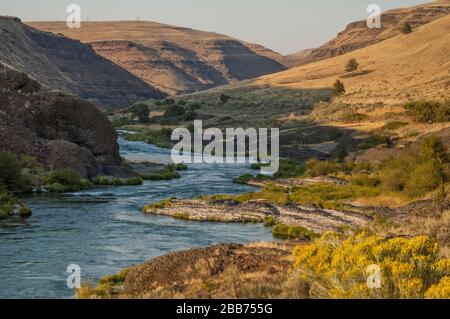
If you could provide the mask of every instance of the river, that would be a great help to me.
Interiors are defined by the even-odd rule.
[[[141,263],[151,258],[175,251],[221,243],[245,243],[264,240],[273,240],[269,229],[259,224],[245,224],[203,223],[183,221],[170,218],[145,215],[141,212],[144,204],[172,197],[188,198],[211,194],[235,194],[255,190],[251,187],[232,183],[233,178],[251,172],[247,165],[214,165],[194,164],[189,166],[189,170],[181,172],[182,178],[170,181],[149,181],[140,186],[113,187],[97,188],[92,190],[69,194],[57,195],[35,195],[24,199],[33,211],[33,216],[26,220],[12,218],[0,221],[0,298],[73,298],[74,291],[66,287],[67,274],[66,269],[69,264],[78,264],[81,268],[82,280],[95,283],[104,275],[115,273],[124,268]],[[140,142],[130,142],[119,139],[121,154],[125,159],[164,162],[169,160],[170,151]]]

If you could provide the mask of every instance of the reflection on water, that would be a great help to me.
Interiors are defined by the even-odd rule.
[[[102,188],[70,194],[33,196],[25,199],[33,211],[33,217],[27,220],[11,219],[0,221],[0,298],[71,298],[74,292],[66,288],[66,267],[70,264],[78,264],[82,270],[82,279],[96,281],[103,275],[114,273],[123,268],[140,263],[151,258],[168,252],[226,242],[248,242],[262,240],[272,240],[270,231],[261,225],[244,224],[201,223],[181,221],[170,218],[144,215],[141,211],[144,204],[170,197],[187,198],[194,197],[204,194],[232,194],[254,190],[248,186],[233,184],[231,179],[250,171],[246,165],[212,165],[196,164],[190,166],[188,171],[181,172],[182,178],[177,180],[148,182],[140,186],[129,186],[117,188]],[[120,141],[122,156],[128,159],[136,159],[166,163],[169,159],[169,152],[144,143]]]

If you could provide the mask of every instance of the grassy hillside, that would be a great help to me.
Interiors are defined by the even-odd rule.
[[[337,34],[337,36],[318,48],[304,51],[290,55],[286,57],[291,66],[297,66],[348,53],[377,43],[401,34],[404,24],[407,23],[414,29],[437,19],[444,17],[450,13],[450,0],[439,0],[411,7],[392,9],[381,14],[382,28],[367,29],[366,20],[355,21],[347,25],[345,29]]]
[[[450,60],[448,53],[450,49],[450,15],[416,29],[413,33],[399,35],[393,38],[360,50],[345,55],[313,63],[256,79],[244,81],[198,93],[180,96],[176,98],[188,103],[199,103],[202,107],[199,113],[208,114],[209,123],[224,123],[224,118],[231,123],[267,123],[276,120],[303,119],[319,101],[332,102],[334,107],[351,105],[349,109],[364,106],[379,108],[387,108],[386,112],[393,112],[391,108],[409,101],[425,99],[445,100],[450,98],[449,81]],[[345,94],[333,98],[333,85],[337,79],[345,85]],[[347,62],[354,57],[359,64],[359,69],[350,73],[345,70]],[[320,122],[320,118],[316,116],[313,122]],[[226,102],[219,97],[226,95]]]

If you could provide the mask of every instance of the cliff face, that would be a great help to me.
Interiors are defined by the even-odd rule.
[[[57,34],[61,33],[70,38],[76,39],[91,45],[98,54],[119,65],[151,85],[169,94],[178,94],[203,90],[241,80],[258,77],[262,75],[278,72],[287,69],[282,63],[284,57],[259,45],[245,43],[224,35],[161,24],[153,22],[135,21],[121,21],[119,22],[83,22],[81,29],[68,29],[63,22],[40,22],[28,23],[34,27]]]
[[[403,25],[408,22],[413,29],[450,14],[450,0],[441,0],[426,4],[407,8],[396,9],[388,11],[382,14],[381,19],[382,25],[382,29],[368,29],[365,20],[353,22],[347,25],[346,29],[338,34],[336,38],[333,39],[316,49],[300,52],[287,57],[290,61],[290,66],[296,66],[329,58],[345,54],[349,52],[369,46],[401,34]]]
[[[0,147],[18,155],[24,154],[34,157],[48,169],[65,168],[69,167],[75,169],[84,177],[93,177],[112,167],[119,165],[120,161],[117,142],[117,134],[104,114],[91,103],[72,96],[42,88],[40,84],[22,73],[13,70],[0,64]]]
[[[40,31],[25,25],[18,18],[0,17],[0,62],[22,72],[30,75],[44,85],[57,90],[78,96],[102,106],[119,107],[125,107],[137,101],[152,98],[162,98],[163,94],[127,71],[108,60],[96,54],[92,47],[62,36]]]

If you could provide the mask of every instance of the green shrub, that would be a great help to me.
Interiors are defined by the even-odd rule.
[[[133,115],[138,117],[140,123],[148,123],[149,121],[149,106],[143,103],[140,103],[135,105],[129,110],[131,111]]]
[[[287,178],[300,177],[304,175],[305,171],[305,165],[302,163],[297,161],[291,160],[280,160],[279,164],[279,168],[278,172],[274,174],[275,179],[276,178]]]
[[[188,110],[183,116],[183,120],[186,121],[191,121],[195,120],[197,116],[196,112],[192,110]]]
[[[174,214],[174,218],[184,220],[189,220],[190,218],[190,217],[189,213],[179,212],[178,212]]]
[[[382,186],[385,191],[402,191],[404,190],[412,167],[411,163],[403,159],[399,158],[391,158],[383,162],[380,169],[379,176]]]
[[[231,97],[225,94],[221,94],[219,97],[219,104],[221,104],[222,105],[227,103],[231,98]]]
[[[202,108],[202,106],[198,103],[194,103],[189,106],[189,110],[195,111]]]
[[[268,227],[272,227],[276,225],[276,221],[275,219],[272,215],[268,215],[264,217],[264,226]]]
[[[133,177],[127,180],[126,181],[126,185],[132,186],[135,185],[142,185],[143,183],[143,179],[140,177]]]
[[[15,156],[8,152],[0,149],[0,188],[4,188],[9,191],[15,192],[23,190],[23,182],[22,167],[20,162]]]
[[[4,208],[0,207],[0,220],[5,219],[9,217],[9,214],[4,210],[2,209]]]
[[[350,170],[350,167],[347,167],[345,163],[341,163],[332,161],[320,161],[316,159],[311,159],[306,162],[306,171],[305,175],[312,177],[325,176],[335,174],[339,172],[348,171]]]
[[[402,28],[402,33],[404,34],[408,34],[413,32],[412,28],[410,24],[405,22]]]
[[[77,185],[81,184],[81,180],[82,180],[80,176],[75,170],[71,169],[67,168],[69,169],[60,169],[51,171],[48,175],[45,180],[48,184],[58,183],[62,185]]]
[[[320,208],[338,209],[342,209],[347,201],[349,200],[361,198],[377,196],[381,194],[379,187],[352,185],[354,184],[339,186],[341,185],[327,184],[315,184],[296,188],[289,197],[291,201],[303,205],[313,205]]]
[[[147,175],[143,176],[144,181],[145,180],[150,180],[154,181],[161,180],[170,180],[178,178],[181,178],[181,175],[176,171],[188,169],[187,168],[184,164],[180,165],[169,164],[163,169]]]
[[[68,168],[69,169],[60,169],[52,171],[46,176],[45,181],[46,187],[49,192],[59,193],[70,192],[75,192],[81,190],[89,189],[93,187],[92,183],[86,180],[82,179],[76,171]]]
[[[116,117],[111,120],[111,124],[116,128],[119,128],[133,123],[132,119],[131,121],[127,116],[122,116],[120,117]]]
[[[125,184],[125,183],[122,179],[115,177],[114,176],[111,180],[111,186],[115,186],[119,187],[120,186],[124,186]]]
[[[0,211],[1,215],[5,218],[12,214],[14,206],[18,203],[18,199],[7,193],[0,193]]]
[[[96,185],[105,186],[111,185],[110,182],[111,184],[110,178],[106,176],[97,176],[94,182]]]
[[[163,170],[152,174],[147,175],[143,178],[146,180],[156,181],[161,180],[170,180],[180,178],[182,177],[176,172],[175,172],[168,170]]]
[[[379,175],[382,186],[387,191],[405,191],[412,196],[419,196],[431,191],[443,184],[448,180],[448,169],[449,159],[445,147],[437,136],[431,136],[422,140],[419,157],[414,153],[403,152],[399,157],[386,160],[381,164]]]
[[[343,95],[345,92],[345,88],[344,84],[340,80],[336,80],[336,81],[333,85],[333,95],[338,96]]]
[[[445,176],[442,165],[436,160],[430,160],[417,165],[415,168],[410,174],[409,178],[406,183],[406,189],[409,194],[413,196],[418,196],[423,195],[435,189],[444,182]]]
[[[423,100],[423,101],[410,102],[404,105],[405,109],[414,117],[416,121],[424,123],[431,123],[446,122],[450,121],[450,101],[443,102],[433,101],[427,101]]]
[[[356,175],[351,178],[351,183],[354,185],[360,186],[375,187],[379,186],[380,184],[381,183],[379,178],[377,177],[365,175]]]
[[[162,201],[150,204],[145,205],[143,209],[143,210],[145,214],[148,210],[152,211],[169,207],[171,204],[171,200],[169,199],[164,199]]]
[[[181,116],[185,114],[186,113],[186,109],[184,107],[177,105],[171,105],[169,106],[168,106],[164,114],[164,118],[168,118]]]
[[[95,179],[94,183],[97,185],[106,186],[123,186],[142,185],[144,180],[140,177],[134,177],[127,179],[123,180],[119,178],[115,177],[116,178],[112,178],[105,176],[99,176]]]
[[[175,104],[175,100],[172,98],[168,98],[166,99],[161,103],[164,105],[171,105]]]
[[[283,224],[277,224],[272,228],[272,232],[273,236],[285,239],[312,239],[317,237],[317,234],[303,227],[295,226],[290,226]]]
[[[437,160],[441,165],[447,165],[450,161],[446,148],[443,144],[440,138],[432,134],[431,136],[424,138],[421,143],[421,161]]]
[[[61,193],[68,192],[69,190],[67,187],[59,183],[53,183],[46,186],[47,190],[52,193]]]
[[[359,66],[359,64],[356,59],[352,58],[347,63],[345,69],[346,72],[352,72],[357,70]]]
[[[450,161],[445,147],[440,139],[433,135],[423,139],[421,143],[419,163],[411,171],[406,185],[406,189],[409,194],[413,196],[418,196],[426,194],[426,193],[434,190],[445,183],[448,179],[447,165]]]
[[[22,204],[19,209],[19,213],[18,211],[20,217],[25,218],[30,217],[32,214],[32,210],[28,207],[27,206]]]
[[[364,173],[369,173],[373,171],[374,169],[374,168],[370,162],[366,161],[361,161],[363,162],[358,162],[353,164],[352,167],[352,172],[359,173],[363,172]]]

